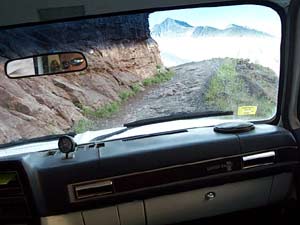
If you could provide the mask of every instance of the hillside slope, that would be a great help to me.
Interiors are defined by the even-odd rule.
[[[215,75],[210,80],[207,84],[204,98],[206,105],[212,110],[223,110],[225,111],[230,110],[237,114],[238,108],[241,106],[257,106],[257,111],[255,116],[250,116],[250,119],[264,119],[272,117],[276,110],[278,87],[278,78],[274,72],[270,69],[262,66],[258,64],[250,63],[249,60],[240,59],[224,58],[222,64]]]

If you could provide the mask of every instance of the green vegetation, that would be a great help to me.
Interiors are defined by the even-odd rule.
[[[82,133],[92,128],[93,124],[92,121],[91,121],[87,119],[82,119],[80,120],[76,122],[75,121],[74,127],[74,131],[77,133]]]
[[[135,93],[133,91],[129,90],[125,90],[121,92],[120,91],[119,98],[120,98],[122,102],[126,101],[131,97],[135,95]]]
[[[276,110],[276,103],[275,103],[269,99],[265,97],[262,97],[256,100],[257,102],[258,109],[257,114],[256,116],[261,118],[264,119],[268,118],[274,114]]]
[[[85,131],[93,128],[93,123],[96,119],[107,118],[111,117],[115,113],[119,111],[121,105],[125,102],[130,98],[134,96],[142,90],[142,86],[148,86],[161,83],[169,80],[173,77],[174,73],[167,69],[165,69],[158,65],[157,69],[157,73],[154,77],[144,79],[142,82],[143,85],[136,83],[131,86],[130,90],[124,90],[119,93],[119,100],[108,103],[101,107],[94,109],[88,106],[84,106],[80,103],[75,103],[73,104],[81,110],[83,115],[89,119],[84,119],[77,121],[74,125],[74,129],[76,133],[81,133]]]
[[[221,110],[227,110],[236,109],[240,102],[240,94],[244,92],[243,90],[244,84],[242,80],[238,76],[235,69],[235,61],[227,59],[221,66],[217,72],[216,76],[212,78],[210,83],[209,88],[206,94],[206,100],[214,105]]]
[[[133,84],[133,87],[132,85],[131,90],[125,90],[120,92],[119,97],[120,98],[122,102],[126,101],[131,97],[132,97],[138,93],[139,91],[140,93],[141,87],[139,84]]]
[[[147,78],[143,80],[143,84],[144,86],[148,86],[158,84],[169,80],[174,76],[174,72],[170,70],[166,70],[158,69],[158,73],[155,76]]]
[[[273,115],[276,106],[275,102],[268,98],[265,93],[260,93],[256,92],[252,93],[250,91],[251,82],[252,82],[250,78],[247,78],[249,82],[247,84],[245,80],[249,74],[241,74],[246,71],[237,71],[237,60],[233,59],[225,59],[224,63],[220,67],[216,75],[211,80],[207,91],[205,95],[205,99],[208,105],[217,109],[218,110],[231,110],[237,112],[239,106],[257,106],[256,118],[267,118]],[[261,71],[265,73],[265,69]]]
[[[142,87],[138,84],[133,84],[133,86],[131,88],[134,94],[138,94],[136,93],[140,92],[141,88]]]
[[[118,111],[120,106],[120,102],[118,101],[113,101],[113,102],[106,104],[102,107],[95,109],[90,108],[92,107],[84,106],[82,110],[83,111],[83,115],[87,117],[88,118],[105,118],[110,116],[114,113]]]

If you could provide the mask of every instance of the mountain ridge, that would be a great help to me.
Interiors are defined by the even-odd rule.
[[[209,26],[193,26],[188,23],[187,22],[170,18],[166,18],[164,21],[159,24],[154,25],[150,32],[153,37],[180,37],[184,36],[188,37],[190,36],[194,38],[209,37],[256,37],[258,38],[273,37],[272,35],[262,31],[235,24],[231,24],[227,26],[227,27],[223,29],[219,29],[215,27]]]

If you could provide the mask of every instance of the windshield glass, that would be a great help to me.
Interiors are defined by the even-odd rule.
[[[71,132],[82,133],[86,131],[118,127],[133,121],[179,113],[190,113],[212,111],[233,111],[234,115],[222,117],[222,119],[262,120],[272,118],[276,112],[279,79],[280,57],[281,25],[280,17],[273,9],[264,6],[248,5],[173,10],[86,19],[0,30],[0,143],[6,143],[23,138],[31,138]],[[87,68],[79,72],[15,79],[8,78],[4,72],[4,65],[9,60],[41,54],[53,54],[59,52],[78,52],[83,54],[87,61]],[[70,64],[49,61],[49,68],[54,65],[57,70],[63,66],[67,68]],[[83,62],[78,58],[72,62],[75,66]]]

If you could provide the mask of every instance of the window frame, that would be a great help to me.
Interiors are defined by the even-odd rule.
[[[178,6],[162,7],[157,7],[137,10],[117,12],[111,13],[103,13],[105,14],[83,16],[70,18],[47,21],[38,22],[21,24],[5,26],[0,26],[0,33],[2,29],[3,30],[24,27],[64,22],[78,21],[80,20],[106,17],[128,15],[142,13],[152,13],[158,11],[163,11],[181,9],[186,9],[206,7],[238,6],[239,5],[252,5],[263,6],[268,7],[274,10],[278,15],[281,21],[281,31],[280,54],[280,64],[279,79],[277,99],[277,103],[276,112],[273,117],[269,118],[270,119],[251,121],[251,122],[259,124],[270,124],[277,125],[280,121],[282,114],[283,99],[284,92],[284,88],[286,81],[285,66],[287,53],[285,47],[287,39],[286,31],[287,25],[287,16],[284,8],[281,6],[273,2],[265,0],[257,0],[253,1],[249,0],[234,1],[232,0],[223,2],[199,3],[183,5]]]

